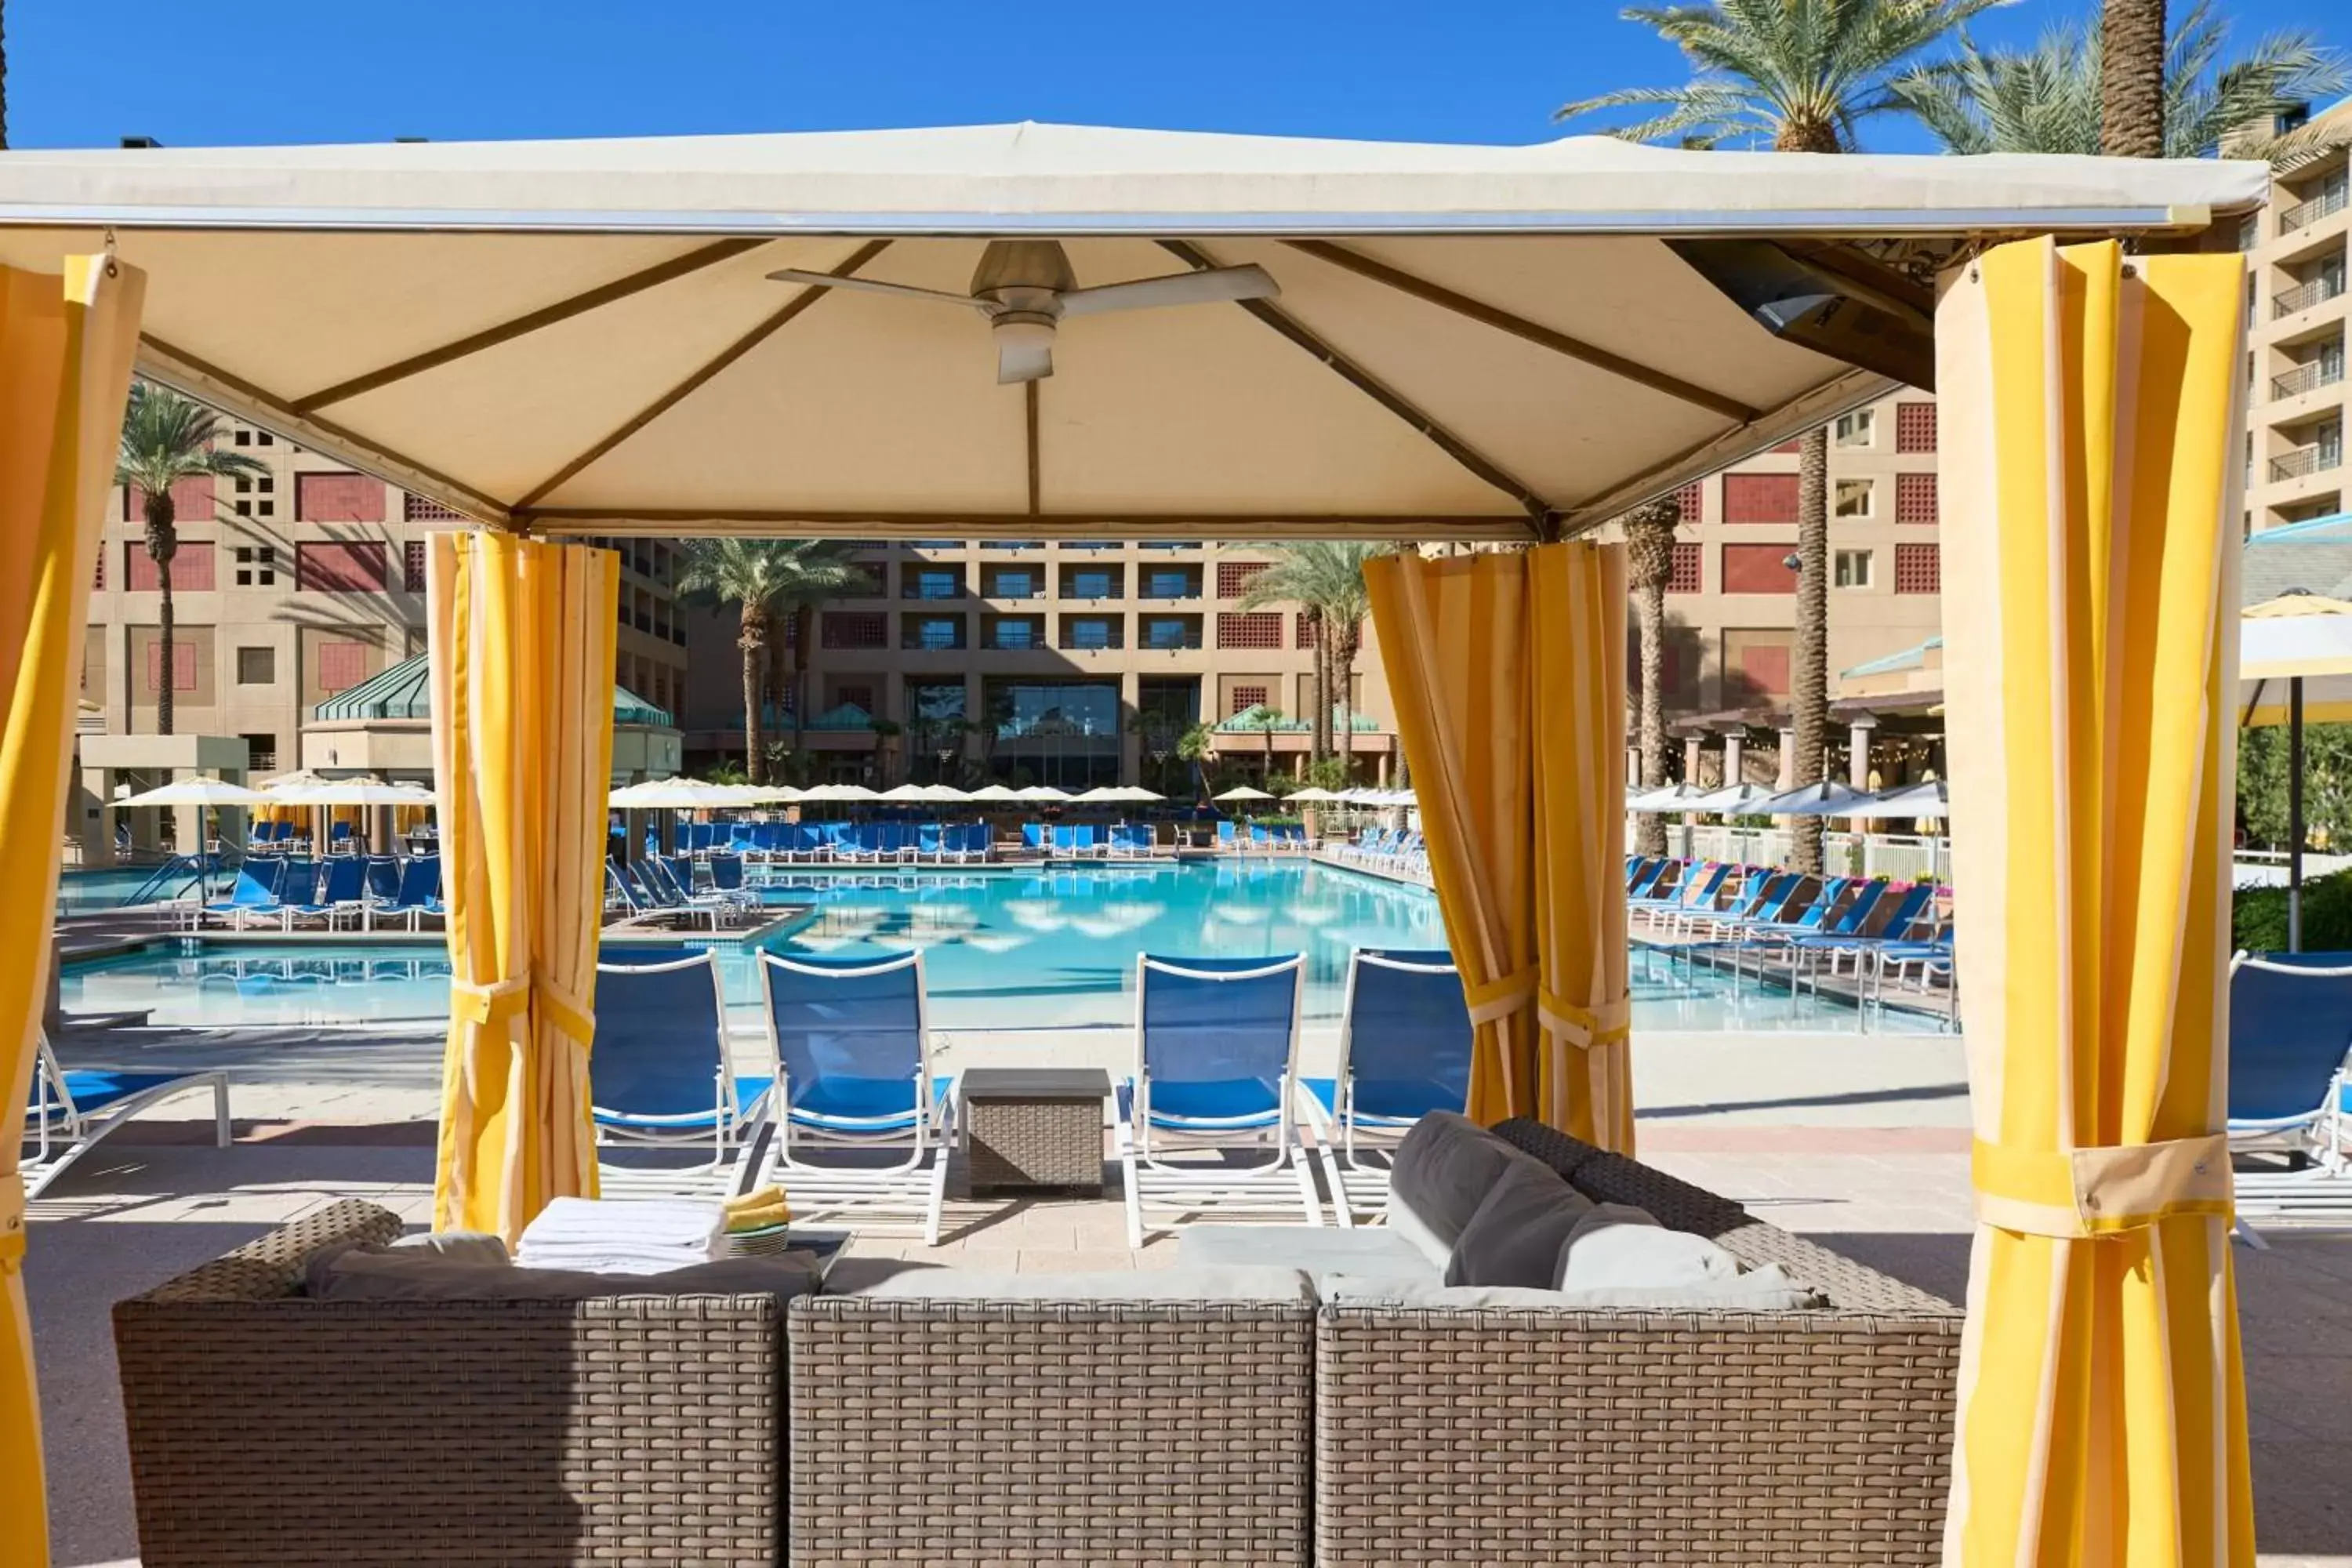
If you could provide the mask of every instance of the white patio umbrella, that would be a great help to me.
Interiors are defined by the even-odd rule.
[[[1091,788],[1073,797],[1071,804],[1113,804],[1123,801],[1126,797],[1117,786],[1107,785]]]
[[[1014,801],[1022,798],[1020,793],[1002,784],[992,783],[971,793],[969,799],[973,801],[1003,802]]]
[[[875,798],[886,802],[922,802],[928,798],[923,786],[911,783],[906,783],[887,791],[882,792]]]
[[[1328,790],[1318,786],[1311,786],[1295,792],[1287,798],[1294,803],[1305,803],[1320,804],[1339,802],[1346,798],[1340,793]]]
[[[1774,798],[1774,792],[1757,785],[1743,783],[1709,793],[1690,803],[1688,809],[1698,812],[1728,815],[1758,815],[1764,804]]]
[[[803,798],[803,791],[797,787],[784,784],[741,785],[746,802],[752,804],[789,804],[797,802]]]
[[[1219,802],[1253,801],[1273,800],[1278,797],[1267,792],[1242,784],[1211,797]]]
[[[1857,790],[1832,778],[1771,795],[1759,805],[1743,810],[1762,816],[1851,816],[1842,806],[1866,798],[1866,792]]]
[[[1860,799],[1833,815],[1876,820],[1911,818],[1942,818],[1949,815],[1948,787],[1944,781],[1937,780],[1903,786]]]
[[[2305,723],[2352,721],[2352,603],[2314,594],[2291,593],[2246,608],[2241,624],[2239,722],[2250,728],[2284,723],[2288,728],[2288,951],[2301,952],[2302,861],[2305,837],[2303,733]]]
[[[610,792],[607,798],[608,807],[626,809],[708,809],[737,804],[724,785],[676,777],[642,782]]]
[[[320,805],[357,805],[369,806],[432,805],[435,797],[432,791],[413,784],[386,782],[371,778],[331,779],[327,781],[268,792],[268,803]]]
[[[109,804],[121,807],[142,806],[170,807],[183,806],[238,807],[278,804],[281,797],[209,777],[177,780],[142,793],[113,800]]]
[[[1066,793],[1052,786],[1040,784],[1026,787],[1016,792],[1017,798],[1026,801],[1040,802],[1067,802],[1074,798]]]
[[[1685,781],[1635,796],[1627,801],[1627,808],[1630,812],[1647,814],[1681,814],[1697,809],[1696,803],[1712,792]]]
[[[941,783],[935,783],[921,787],[921,798],[927,802],[940,803],[965,803],[976,797],[972,794],[958,787]]]

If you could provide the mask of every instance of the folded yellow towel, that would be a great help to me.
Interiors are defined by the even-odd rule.
[[[724,1206],[730,1215],[742,1212],[762,1210],[784,1202],[784,1195],[781,1188],[772,1184],[756,1191],[728,1199]]]
[[[725,1229],[730,1232],[740,1233],[788,1223],[790,1216],[789,1206],[780,1188],[772,1185],[729,1201],[726,1206]]]
[[[729,1233],[745,1233],[789,1223],[790,1215],[788,1207],[780,1205],[769,1210],[754,1211],[730,1217],[726,1226]]]

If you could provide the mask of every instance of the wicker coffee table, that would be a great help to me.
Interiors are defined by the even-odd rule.
[[[974,1191],[1035,1190],[1081,1191],[1098,1198],[1103,1192],[1104,1104],[1111,1090],[1107,1072],[1100,1069],[972,1068],[962,1075],[957,1089],[971,1189]]]

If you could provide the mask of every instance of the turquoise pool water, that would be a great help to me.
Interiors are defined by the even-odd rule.
[[[1337,1021],[1349,953],[1357,947],[1442,948],[1444,938],[1433,897],[1420,889],[1332,868],[1307,864],[1220,861],[1047,871],[876,871],[798,873],[773,888],[770,899],[808,910],[766,945],[778,952],[850,956],[921,949],[935,1025],[950,1028],[1051,1028],[1130,1023],[1137,954],[1307,955],[1307,1017]],[[436,940],[387,946],[308,943],[298,948],[170,940],[126,957],[68,965],[59,983],[68,1013],[149,1010],[157,1023],[218,1026],[429,1021],[446,1017],[448,964]],[[1846,1005],[1747,985],[1739,991],[1705,971],[1692,978],[1637,955],[1633,964],[1636,1026],[1677,1029],[1853,1029],[1857,1016]],[[738,943],[715,944],[730,1008],[747,1027],[757,1019],[759,989],[752,952]]]

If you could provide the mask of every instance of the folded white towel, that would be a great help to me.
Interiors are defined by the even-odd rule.
[[[717,1259],[725,1256],[725,1210],[719,1203],[688,1200],[598,1201],[559,1197],[526,1227],[515,1252],[518,1266],[599,1272],[649,1273]]]

